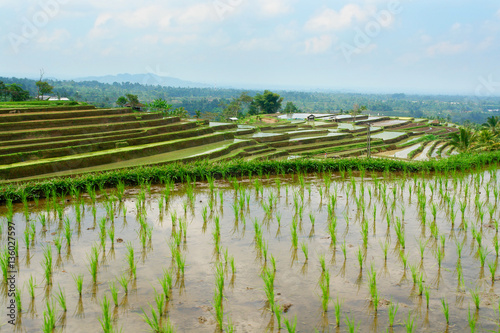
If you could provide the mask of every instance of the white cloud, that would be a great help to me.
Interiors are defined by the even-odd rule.
[[[194,42],[198,39],[197,35],[189,34],[191,35],[171,35],[163,38],[162,41],[163,43],[168,45],[169,44],[188,44]]]
[[[487,37],[480,42],[477,46],[477,50],[482,51],[484,51],[490,48],[494,43],[494,38],[490,36],[491,37]]]
[[[51,33],[42,33],[38,39],[39,43],[48,45],[52,46],[55,44],[60,44],[70,39],[71,38],[71,34],[65,29],[59,29],[55,30]]]
[[[182,10],[178,20],[182,25],[194,25],[206,22],[207,21],[215,21],[217,18],[214,8],[211,4],[202,3],[194,5]]]
[[[454,44],[448,41],[443,41],[445,42],[440,42],[433,45],[427,48],[427,55],[431,56],[440,55],[438,54],[448,55],[452,55],[460,53],[464,51],[468,48],[468,43],[466,42],[462,43]]]
[[[327,52],[331,47],[334,41],[331,35],[323,35],[319,37],[314,37],[309,39],[305,41],[305,52],[308,54],[319,54]]]
[[[229,48],[237,51],[258,51],[273,52],[277,52],[282,50],[281,44],[272,37],[267,37],[265,38],[253,38],[245,40],[242,40],[234,46]]]
[[[458,23],[454,23],[451,28],[451,31],[456,31],[460,30],[461,26],[461,24],[457,22]]]
[[[430,43],[432,41],[432,37],[430,35],[426,34],[423,34],[419,36],[420,41],[425,44]]]
[[[287,0],[259,0],[260,9],[262,13],[266,16],[276,16],[280,15],[285,14],[291,11],[292,9],[290,5]]]
[[[347,28],[355,21],[363,21],[367,18],[369,14],[374,13],[373,8],[362,8],[355,4],[347,4],[339,11],[327,8],[317,15],[309,20],[305,25],[306,29],[314,31],[328,31],[339,30]]]
[[[396,62],[402,65],[409,66],[409,65],[413,65],[417,63],[421,60],[422,57],[418,54],[410,53],[406,53],[401,56],[397,58],[396,57]]]

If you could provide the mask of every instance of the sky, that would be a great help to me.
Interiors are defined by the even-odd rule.
[[[496,0],[467,1],[461,0],[359,0],[355,1],[241,0],[146,0],[142,1],[122,0],[0,0],[0,76],[37,77],[42,67],[46,77],[63,79],[124,73],[151,73],[219,86],[232,85],[255,87],[281,87],[287,89],[329,89],[339,91],[444,94],[460,94],[482,96],[500,96],[500,2]]]

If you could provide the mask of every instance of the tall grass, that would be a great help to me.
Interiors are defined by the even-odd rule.
[[[500,151],[494,151],[475,154],[463,154],[443,159],[418,162],[412,161],[411,162],[385,159],[370,159],[360,158],[313,160],[306,159],[249,161],[237,160],[220,162],[206,161],[199,161],[188,163],[175,163],[159,166],[133,168],[89,174],[75,177],[60,178],[28,183],[16,186],[10,185],[2,185],[0,193],[0,202],[4,202],[9,199],[13,201],[21,201],[22,193],[26,193],[28,199],[36,197],[44,197],[54,189],[59,193],[67,193],[74,186],[92,191],[96,188],[116,187],[119,182],[123,182],[129,185],[138,185],[141,180],[150,184],[158,184],[167,179],[171,182],[200,179],[247,176],[253,170],[261,170],[266,173],[277,174],[284,170],[290,173],[324,171],[328,172],[346,170],[353,170],[362,168],[371,171],[399,171],[412,172],[454,170],[469,170],[486,165],[500,162]]]

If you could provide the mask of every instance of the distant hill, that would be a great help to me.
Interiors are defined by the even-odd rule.
[[[163,86],[193,88],[206,88],[211,86],[203,83],[187,81],[180,79],[172,77],[166,77],[157,75],[152,73],[142,74],[131,74],[125,73],[123,74],[114,75],[98,76],[94,76],[78,78],[73,80],[77,82],[88,81],[96,81],[101,83],[112,84],[115,82],[120,83],[127,83],[125,82],[136,83],[146,85],[151,85],[155,86],[158,85]]]

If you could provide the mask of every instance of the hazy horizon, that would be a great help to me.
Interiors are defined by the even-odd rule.
[[[443,94],[485,97],[500,95],[500,69],[497,64],[500,45],[500,3],[489,0],[480,3],[469,1],[456,1],[450,4],[427,1],[388,1],[372,0],[340,1],[332,5],[319,0],[301,4],[295,0],[261,0],[250,2],[239,0],[188,1],[180,2],[151,0],[144,3],[129,1],[88,1],[48,0],[42,3],[34,1],[19,3],[0,0],[2,10],[0,14],[2,31],[0,56],[5,66],[0,72],[1,76],[36,78],[41,67],[47,78],[68,79],[91,76],[117,75],[123,73],[151,73],[214,86],[255,89],[329,90],[371,93]]]

